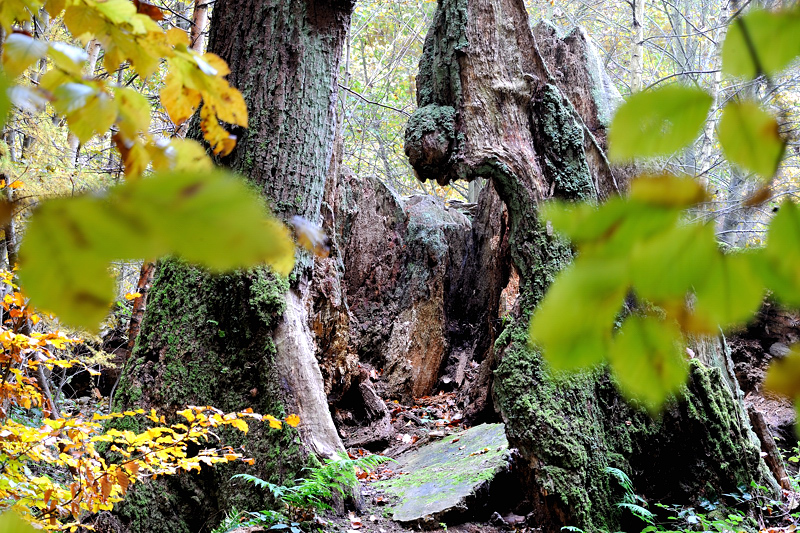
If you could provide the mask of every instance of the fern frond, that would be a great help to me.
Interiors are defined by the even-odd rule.
[[[619,508],[629,510],[633,514],[642,520],[650,524],[653,524],[655,519],[655,515],[647,509],[639,505],[631,503],[622,502],[615,505]]]

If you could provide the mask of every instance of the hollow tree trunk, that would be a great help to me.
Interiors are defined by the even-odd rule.
[[[557,273],[573,257],[569,244],[553,236],[546,223],[537,219],[537,205],[549,197],[576,200],[600,200],[619,191],[631,169],[611,169],[605,157],[605,129],[618,97],[584,35],[576,30],[562,40],[546,23],[530,29],[522,0],[440,0],[434,23],[427,36],[417,83],[419,108],[410,119],[406,135],[406,152],[420,179],[436,179],[441,185],[457,179],[489,178],[508,209],[510,258],[519,276],[519,312],[495,343],[494,403],[505,420],[510,444],[520,450],[528,498],[544,531],[558,531],[561,525],[577,526],[587,531],[618,530],[620,515],[614,504],[622,497],[606,467],[621,468],[630,474],[637,489],[657,500],[672,502],[693,497],[713,497],[754,479],[766,484],[769,476],[753,442],[746,415],[735,400],[720,370],[695,362],[683,399],[674,402],[658,421],[627,405],[604,372],[584,373],[568,380],[554,381],[539,354],[527,347],[527,320]]]
[[[252,427],[247,436],[230,435],[256,463],[247,472],[276,481],[301,467],[301,449],[329,457],[343,448],[330,417],[306,315],[306,301],[313,263],[309,255],[301,252],[289,283],[261,268],[238,274],[212,276],[174,260],[162,261],[157,270],[139,337],[121,383],[116,405],[151,406],[169,414],[185,404],[213,405],[225,410],[252,409],[277,416],[295,413],[302,419],[298,431]],[[327,169],[330,163],[333,139],[337,71],[353,5],[350,0],[311,0],[287,2],[279,0],[217,0],[208,47],[230,64],[229,82],[243,93],[248,105],[250,128],[236,132],[240,139],[235,151],[221,162],[244,175],[261,190],[276,214],[285,219],[297,215],[318,223]],[[231,507],[258,509],[264,496],[231,484],[230,476],[245,467],[240,464],[167,480],[164,485],[137,486],[137,492],[120,510],[131,531],[194,531],[211,529]]]

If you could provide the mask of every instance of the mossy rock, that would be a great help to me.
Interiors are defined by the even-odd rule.
[[[483,424],[401,456],[394,470],[407,473],[378,484],[390,497],[398,501],[393,510],[393,520],[407,525],[424,527],[434,526],[443,521],[451,523],[469,510],[474,512],[477,503],[488,490],[489,486],[496,477],[509,469],[510,454],[503,424]]]

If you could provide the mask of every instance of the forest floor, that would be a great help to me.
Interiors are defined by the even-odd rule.
[[[388,402],[395,434],[393,440],[381,454],[395,459],[450,436],[464,432],[469,427],[464,424],[456,393],[440,393],[433,396],[417,398],[413,405],[405,405],[395,402]],[[358,533],[362,532],[395,533],[421,530],[419,526],[401,524],[392,520],[394,501],[383,489],[382,483],[395,477],[409,474],[393,461],[381,465],[371,472],[363,472],[359,474],[362,503],[360,511],[350,511],[345,515],[329,515],[324,518],[329,523],[323,528],[327,532]],[[464,514],[459,521],[465,521],[454,526],[441,521],[440,526],[427,531],[466,533],[512,531],[531,531],[521,526],[525,518],[514,514],[507,509],[484,507],[478,514]],[[349,450],[352,458],[371,453],[362,449]]]

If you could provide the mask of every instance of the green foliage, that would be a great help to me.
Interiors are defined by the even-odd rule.
[[[612,467],[606,467],[605,471],[616,479],[625,492],[622,501],[615,504],[618,508],[627,510],[640,519],[649,524],[653,524],[655,519],[655,515],[643,506],[644,500],[635,494],[632,481],[622,470]]]
[[[766,287],[773,288],[771,279],[760,274],[765,268],[761,253],[723,253],[718,247],[711,224],[683,222],[682,211],[705,197],[701,187],[691,180],[668,176],[641,177],[632,183],[629,197],[614,199],[599,207],[551,203],[541,212],[556,230],[571,238],[579,252],[574,264],[557,277],[534,316],[530,326],[531,340],[541,348],[554,369],[568,370],[608,361],[624,393],[642,402],[651,410],[657,410],[666,398],[680,388],[686,377],[683,334],[714,334],[719,326],[728,327],[747,321],[758,308]],[[627,295],[630,299],[627,307],[622,306]],[[575,320],[565,321],[563,316],[572,316]]]
[[[54,200],[44,204],[34,213],[21,249],[19,277],[34,305],[57,314],[68,323],[92,329],[105,317],[114,298],[114,282],[107,270],[112,260],[124,260],[173,254],[217,271],[249,267],[265,261],[286,276],[293,266],[293,244],[286,228],[270,216],[262,201],[253,194],[242,181],[224,172],[206,173],[158,174],[146,179],[129,182],[111,189],[106,197],[99,198],[90,196]]]
[[[683,354],[683,344],[679,329],[674,322],[660,319],[654,316],[633,316],[625,321],[616,336],[609,349],[609,360],[621,389],[628,396],[639,400],[652,409],[657,409],[667,396],[678,391],[687,379],[688,371]]]
[[[631,159],[635,157],[650,157],[670,154],[684,147],[696,138],[705,120],[712,103],[712,98],[705,91],[675,84],[663,87],[652,91],[635,94],[618,110],[612,122],[609,137],[610,146],[609,157],[618,161]]]
[[[249,474],[238,474],[232,477],[253,483],[260,488],[269,490],[276,499],[284,505],[287,515],[278,514],[274,511],[264,511],[250,514],[257,516],[248,525],[275,523],[276,519],[285,518],[300,521],[312,518],[315,513],[330,509],[329,503],[337,496],[347,496],[347,490],[358,485],[357,470],[368,471],[383,463],[391,461],[387,456],[371,455],[353,459],[342,453],[337,458],[325,459],[324,463],[306,468],[308,477],[295,480],[295,484],[291,486],[276,485]]]
[[[0,69],[0,128],[5,125],[7,115],[10,108],[11,104],[8,94],[8,90],[10,85],[9,81],[3,69]]]
[[[23,520],[12,511],[8,511],[0,515],[0,530],[4,533],[35,533],[37,530],[33,528],[30,524]]]
[[[754,314],[769,290],[785,304],[800,305],[800,209],[787,200],[771,224],[766,248],[746,253],[724,253],[717,244],[713,225],[687,221],[686,210],[702,211],[709,195],[698,182],[673,176],[657,176],[634,179],[628,198],[614,198],[599,208],[592,205],[549,204],[541,213],[552,224],[553,228],[571,240],[579,252],[573,265],[557,277],[531,320],[530,340],[539,347],[554,370],[569,370],[608,362],[623,392],[655,412],[686,379],[685,336],[709,334],[747,322]],[[633,95],[618,111],[609,131],[610,157],[616,161],[670,154],[692,142],[702,127],[713,99],[702,90],[674,85]],[[722,51],[725,72],[752,76],[776,73],[800,53],[798,41],[800,14],[796,9],[773,13],[755,11],[735,21]],[[771,181],[776,174],[786,147],[776,118],[751,101],[731,101],[724,107],[718,130],[719,142],[730,161]],[[800,388],[789,384],[800,381],[800,365],[787,364],[785,382],[772,371],[768,383],[777,391],[800,399]],[[770,192],[766,186],[743,205],[750,208],[769,198]]]
[[[767,238],[767,244],[763,252],[763,262],[757,265],[762,276],[768,280],[768,285],[780,299],[790,305],[800,306],[800,271],[797,267],[800,262],[800,238],[800,209],[795,203],[785,200],[770,225]]]
[[[719,139],[726,157],[732,162],[765,178],[769,178],[774,175],[783,156],[785,144],[779,133],[778,121],[772,115],[762,110],[755,102],[732,102],[724,108],[718,131]]]
[[[572,239],[580,252],[573,265],[557,277],[534,316],[530,328],[531,339],[542,348],[545,356],[555,369],[566,370],[608,361],[623,390],[652,410],[658,409],[666,397],[679,389],[686,377],[681,331],[695,333],[712,332],[721,318],[732,324],[756,310],[764,287],[757,279],[752,280],[756,290],[740,290],[741,276],[753,271],[740,266],[744,256],[724,255],[717,249],[712,226],[698,223],[686,224],[681,219],[681,211],[704,198],[702,188],[690,180],[667,176],[640,178],[632,183],[628,199],[616,198],[598,208],[551,203],[541,212],[554,228]],[[626,295],[633,295],[639,303],[629,310],[620,328],[618,322]],[[695,295],[696,304],[692,310],[687,305],[687,295]],[[564,316],[576,317],[574,321],[563,321]],[[730,272],[740,277],[733,281]]]
[[[752,79],[762,74],[770,75],[775,74],[788,66],[800,53],[800,41],[797,37],[800,33],[800,11],[796,9],[774,12],[762,10],[754,10],[735,20],[729,29],[722,50],[723,72],[735,76],[740,76]]]

